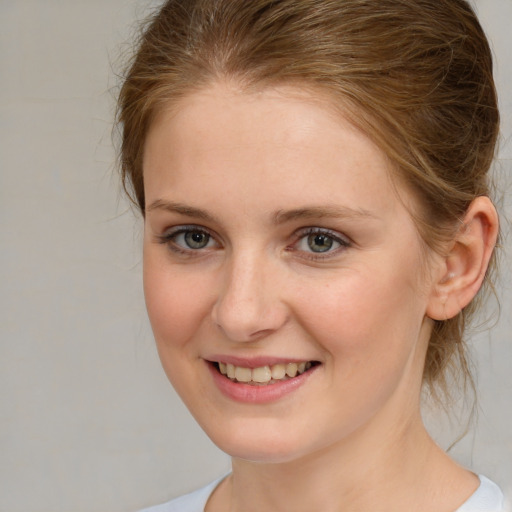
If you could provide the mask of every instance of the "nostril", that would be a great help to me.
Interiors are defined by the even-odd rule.
[[[281,296],[283,292],[281,287],[274,277],[278,277],[269,267],[269,262],[259,257],[260,252],[246,250],[243,254],[233,255],[231,262],[224,268],[225,274],[221,276],[222,282],[211,311],[212,320],[219,330],[230,340],[240,342],[255,342],[273,333],[286,323],[288,316],[288,310]]]
[[[284,322],[284,318],[279,318],[277,314],[271,315],[265,314],[264,310],[259,310],[255,308],[245,307],[239,305],[235,308],[229,310],[224,306],[214,309],[212,316],[213,322],[222,333],[228,338],[233,341],[242,342],[253,342],[271,334],[278,329]]]

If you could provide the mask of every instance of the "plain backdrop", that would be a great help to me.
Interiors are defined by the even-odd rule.
[[[120,191],[111,139],[116,77],[127,42],[135,32],[134,21],[145,16],[156,2],[127,0],[0,0],[0,275],[1,289],[0,402],[0,512],[124,512],[157,503],[199,486],[229,470],[229,459],[216,449],[196,425],[170,387],[159,365],[145,312],[141,283],[140,219],[131,212]],[[504,218],[512,218],[512,86],[511,32],[512,0],[477,0],[477,8],[495,51],[503,124],[500,157],[497,166],[505,248],[498,291],[502,310],[497,326],[474,337],[472,343],[480,394],[479,422],[452,452],[456,458],[497,481],[510,492],[512,479],[512,289],[510,224]],[[429,420],[440,443],[447,447],[464,428],[454,422]]]

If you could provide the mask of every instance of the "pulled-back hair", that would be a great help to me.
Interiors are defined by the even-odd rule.
[[[421,238],[428,247],[438,251],[458,228],[471,201],[478,196],[489,194],[488,173],[494,154],[499,125],[496,93],[492,75],[492,57],[485,35],[470,5],[465,0],[168,0],[148,22],[124,80],[118,101],[118,120],[122,129],[120,161],[124,186],[143,214],[145,209],[142,162],[145,140],[153,119],[163,109],[218,80],[232,80],[247,90],[288,84],[328,93],[333,106],[371,138],[387,155],[394,166],[397,177],[415,193],[422,207],[414,215]],[[426,357],[424,381],[435,393],[436,385],[446,392],[446,378],[450,373],[472,383],[463,338],[466,322],[477,307],[474,301],[454,318],[435,322]],[[488,285],[492,261],[484,285]]]

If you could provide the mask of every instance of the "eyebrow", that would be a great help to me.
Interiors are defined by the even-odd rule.
[[[158,199],[153,202],[146,208],[146,212],[150,212],[154,210],[162,210],[202,220],[215,222],[216,218],[204,210],[180,203]]]
[[[356,219],[376,219],[377,217],[369,211],[364,209],[355,209],[333,205],[325,206],[311,206],[289,210],[278,210],[272,217],[273,223],[278,225],[293,221],[300,220],[327,218],[339,219],[343,218]],[[218,222],[215,216],[202,209],[191,206],[181,203],[157,199],[146,208],[147,212],[158,210],[162,210],[201,220],[213,222]]]
[[[324,218],[341,219],[345,218],[352,219],[376,219],[377,217],[369,211],[364,209],[354,209],[346,207],[342,207],[335,205],[330,205],[326,206],[313,206],[289,210],[279,210],[274,216],[274,223],[279,224],[297,220],[302,220]]]

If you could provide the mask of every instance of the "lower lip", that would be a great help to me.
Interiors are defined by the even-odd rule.
[[[266,385],[253,385],[235,382],[220,373],[213,363],[207,363],[208,367],[216,385],[223,394],[229,398],[238,402],[249,403],[253,404],[275,402],[295,391],[304,384],[320,365],[313,367],[302,374],[290,379]]]

